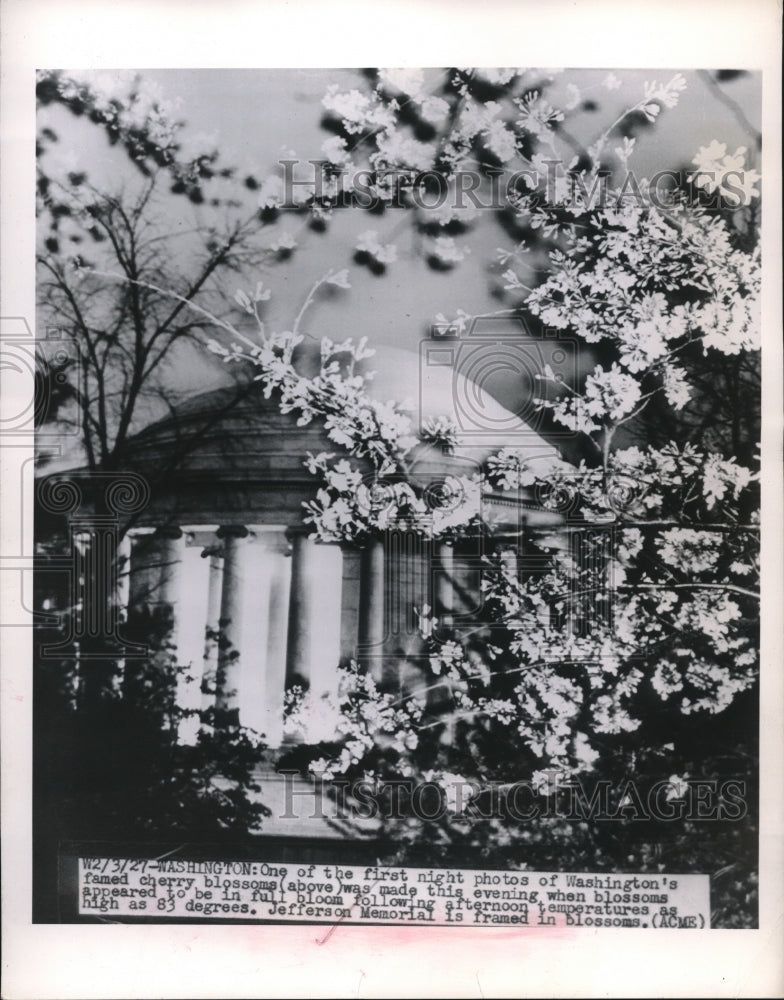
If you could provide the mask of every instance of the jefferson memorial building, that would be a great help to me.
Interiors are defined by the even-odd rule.
[[[286,736],[283,723],[285,691],[295,685],[310,689],[313,704],[336,690],[338,665],[355,659],[383,685],[404,688],[416,674],[422,649],[417,612],[428,606],[447,625],[469,620],[480,604],[481,553],[470,539],[454,545],[430,541],[425,533],[391,527],[384,539],[361,546],[317,542],[304,518],[303,502],[314,498],[319,482],[303,465],[308,453],[341,452],[316,421],[301,427],[254,383],[199,392],[138,432],[130,442],[127,467],[115,474],[112,498],[97,500],[103,481],[76,467],[40,476],[37,535],[46,538],[47,526],[66,516],[73,552],[73,578],[82,612],[76,630],[107,628],[89,611],[105,578],[116,594],[114,619],[107,626],[118,635],[121,674],[140,653],[123,640],[123,623],[139,612],[167,615],[178,664],[186,667],[176,697],[183,708],[207,708],[206,699],[236,714],[241,724],[263,734],[268,747],[279,747]],[[558,453],[517,414],[511,413],[450,365],[422,367],[419,355],[396,348],[380,348],[372,360],[378,376],[368,387],[380,400],[413,398],[412,426],[430,416],[449,415],[461,431],[451,454],[423,443],[414,455],[414,469],[425,496],[439,497],[439,485],[450,475],[472,475],[487,456],[505,446],[517,449],[539,474],[566,467]],[[527,531],[555,528],[563,519],[520,491],[485,497],[483,515],[501,537],[509,538],[509,558],[522,554]],[[329,738],[316,710],[311,731],[298,734],[306,742]],[[70,505],[51,501],[66,485],[79,493]],[[134,502],[123,504],[123,474],[133,479]],[[180,740],[194,740],[198,723],[183,725]],[[107,552],[119,546],[120,558],[109,567]]]

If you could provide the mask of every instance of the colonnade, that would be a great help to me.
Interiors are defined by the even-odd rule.
[[[120,579],[120,602],[127,610],[166,608],[171,620],[170,640],[190,680],[182,681],[177,701],[184,707],[205,709],[212,704],[263,734],[271,747],[281,744],[285,690],[298,684],[309,689],[314,700],[336,692],[338,663],[354,656],[379,680],[383,676],[385,641],[404,631],[411,632],[411,622],[404,621],[406,596],[393,578],[405,554],[381,541],[372,541],[358,551],[308,538],[307,530],[279,525],[181,525],[176,527],[131,529],[122,542],[129,572]],[[427,600],[429,563],[414,599],[420,604]],[[348,556],[354,569],[346,574],[343,559]],[[408,552],[410,559],[419,560],[423,553]],[[195,737],[195,723],[185,738]]]

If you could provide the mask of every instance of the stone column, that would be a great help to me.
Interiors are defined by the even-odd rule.
[[[126,697],[133,697],[145,690],[146,685],[152,682],[176,697],[176,676],[171,668],[170,647],[178,646],[181,603],[182,562],[187,538],[178,527],[159,528],[136,528],[131,531],[131,551],[128,607],[130,618],[141,617],[142,636],[149,645],[147,656],[138,662],[128,661],[125,669],[124,690]],[[154,617],[165,630],[149,629],[148,615]]]
[[[342,552],[339,544],[318,544],[306,535],[306,529],[290,529],[288,534],[292,544],[292,558],[288,637],[287,676],[288,684],[299,684],[309,689],[314,704],[325,695],[336,692],[338,667],[340,658],[340,616],[342,581]],[[331,732],[321,731],[330,727],[323,713],[316,712],[312,723],[305,735],[306,739],[328,738]]]
[[[152,537],[156,530],[152,527],[136,527],[128,531],[127,536],[130,548],[130,555],[128,567],[128,585],[127,618],[131,623],[139,615],[149,610],[150,597],[155,585],[155,573],[151,565],[153,557],[152,546]],[[147,655],[138,661],[128,661],[123,674],[123,693],[125,697],[134,697],[138,692],[138,686],[145,672],[145,664],[150,652],[147,648]]]
[[[313,564],[314,542],[306,536],[306,529],[299,530],[291,529],[287,532],[292,548],[292,560],[289,611],[287,666],[287,680],[289,684],[299,684],[308,687],[310,683],[311,653],[313,641],[313,625],[315,594],[313,583],[314,568]]]
[[[115,553],[115,588],[112,596],[118,623],[123,624],[128,622],[129,616],[132,612],[131,587],[132,562],[134,549],[137,536],[135,530],[131,529],[125,533],[118,543]],[[118,680],[121,690],[125,690],[125,682],[126,662],[125,657],[117,660]],[[154,529],[149,529],[150,534]]]
[[[151,527],[140,527],[131,529],[127,536],[130,542],[130,552],[128,590],[128,614],[140,611],[149,604],[151,592],[154,588],[154,575],[151,568],[152,556],[152,536],[156,530]]]
[[[371,541],[361,550],[360,563],[358,643],[357,653],[359,662],[369,670],[374,679],[379,683],[382,679],[385,630],[384,545],[382,541],[376,539]]]
[[[424,532],[408,526],[388,531],[386,536],[385,583],[386,635],[388,644],[396,647],[399,654],[404,656],[417,655],[421,646],[419,622],[415,609],[420,612],[425,604],[432,606],[435,600],[432,593],[433,561],[433,544]]]
[[[219,528],[218,535],[223,541],[223,573],[219,624],[220,630],[215,709],[231,714],[227,721],[235,723],[239,721],[239,698],[240,668],[243,590],[245,584],[244,559],[244,548],[247,542],[248,530],[243,526],[230,525]]]
[[[186,539],[178,595],[181,612],[178,619],[176,655],[178,667],[177,678],[177,706],[184,711],[179,721],[178,740],[179,744],[194,744],[198,737],[199,720],[196,714],[202,707],[201,683],[203,674],[204,628],[207,617],[209,566],[201,555],[204,543],[201,536],[209,533],[198,526],[184,526],[182,528]]]
[[[73,612],[68,621],[68,635],[64,641],[43,647],[45,655],[57,654],[62,649],[74,654],[77,664],[77,686],[76,695],[81,706],[89,710],[100,705],[105,699],[117,697],[122,691],[126,653],[140,657],[146,655],[146,647],[125,641],[120,632],[124,599],[118,573],[120,544],[116,518],[106,514],[95,514],[88,516],[72,517],[68,525],[72,553],[71,572],[71,599]]]
[[[158,541],[161,557],[159,590],[157,604],[161,608],[170,609],[171,621],[170,642],[176,646],[178,640],[181,614],[181,588],[184,552],[186,544],[186,535],[177,527],[158,529],[154,537]]]
[[[116,551],[116,586],[114,600],[117,610],[120,622],[127,621],[130,598],[130,581],[133,540],[130,533],[126,533],[119,542]]]
[[[263,709],[258,725],[264,734],[267,745],[271,747],[279,747],[283,739],[283,717],[286,682],[286,655],[289,615],[291,561],[288,557],[289,548],[283,528],[257,531],[257,542],[261,549],[260,565],[263,581],[260,593],[261,605],[258,612],[264,616],[266,628],[260,658],[260,667],[262,671]]]
[[[171,640],[175,643],[179,611],[182,562],[186,539],[179,527],[164,527],[156,529],[146,528],[131,530],[131,553],[130,576],[128,587],[130,608],[137,611],[146,610],[151,612],[168,608],[171,616]]]
[[[206,615],[203,660],[202,689],[202,710],[206,710],[214,705],[217,691],[216,687],[217,675],[222,585],[223,581],[223,549],[216,545],[206,547],[202,552],[202,558],[209,560],[208,577],[207,611]]]
[[[315,591],[313,639],[311,650],[311,690],[317,697],[326,694],[337,694],[337,670],[341,659],[340,626],[343,568],[343,553],[339,543],[315,543],[314,548],[315,578],[311,581]]]

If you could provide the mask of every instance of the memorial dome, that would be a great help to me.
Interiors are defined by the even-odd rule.
[[[182,521],[301,523],[302,502],[314,496],[316,481],[303,464],[306,454],[328,451],[339,455],[341,451],[318,421],[299,427],[295,414],[281,414],[275,399],[264,399],[261,383],[231,384],[196,395],[173,407],[170,415],[147,426],[129,441],[128,466],[145,477],[151,485],[151,501],[140,522],[160,523],[166,516]],[[562,464],[556,450],[515,414],[496,401],[477,384],[449,365],[429,365],[426,358],[401,348],[381,347],[364,365],[375,374],[367,389],[378,401],[409,401],[414,432],[429,418],[446,416],[458,427],[457,445],[452,454],[445,454],[440,447],[423,445],[415,453],[416,474],[425,481],[450,474],[472,474],[489,454],[503,447],[514,447],[544,471]]]

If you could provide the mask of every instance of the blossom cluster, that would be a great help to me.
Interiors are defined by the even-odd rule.
[[[756,681],[757,663],[754,616],[757,564],[756,473],[739,462],[686,445],[609,450],[602,465],[554,466],[544,480],[526,454],[508,447],[487,458],[483,471],[472,476],[447,476],[437,492],[423,488],[411,471],[415,450],[429,439],[447,439],[453,429],[446,419],[431,419],[420,443],[403,408],[374,400],[355,364],[370,354],[365,342],[323,340],[320,371],[310,378],[298,373],[292,359],[301,335],[296,330],[280,335],[266,333],[255,306],[270,291],[260,282],[253,293],[238,290],[236,304],[258,320],[264,347],[211,346],[227,360],[251,360],[268,395],[276,394],[282,412],[295,412],[299,423],[320,420],[339,451],[307,455],[306,466],[321,482],[305,513],[319,539],[364,542],[394,529],[434,539],[459,538],[471,529],[484,531],[489,546],[481,575],[482,606],[468,645],[458,631],[451,636],[427,605],[418,610],[428,674],[400,701],[355,665],[342,673],[341,692],[331,706],[304,693],[291,699],[289,726],[307,726],[308,740],[339,743],[338,755],[313,761],[314,771],[333,776],[357,770],[369,773],[376,759],[393,747],[397,768],[413,774],[420,740],[435,727],[450,746],[460,723],[504,734],[539,770],[556,767],[568,775],[592,769],[600,757],[602,739],[635,732],[644,724],[644,706],[651,693],[679,714],[721,711]],[[537,537],[538,573],[521,572],[518,558],[483,519],[482,496],[485,491],[532,491],[543,508],[568,518],[576,527]],[[595,367],[581,395],[588,418],[610,424],[624,420],[639,402],[641,392],[631,372],[617,364]],[[451,769],[428,769],[448,791]],[[331,272],[324,280],[348,286],[346,274]]]
[[[354,179],[362,176],[363,195],[372,195],[372,204],[401,204],[414,209],[413,215],[423,229],[441,226],[470,227],[477,215],[476,196],[465,197],[455,181],[459,174],[477,167],[508,168],[541,197],[545,178],[555,182],[556,201],[570,190],[568,179],[578,160],[562,143],[559,128],[566,118],[578,113],[592,86],[562,85],[555,104],[546,97],[560,71],[515,68],[491,70],[462,68],[453,72],[410,69],[381,69],[370,87],[345,91],[330,85],[321,103],[339,132],[323,142],[322,151],[329,166],[319,184],[297,184],[297,198],[326,213],[341,191],[353,189]],[[629,105],[614,124],[587,147],[593,170],[599,170],[604,150],[617,126],[639,113],[653,122],[662,110],[675,108],[687,83],[681,73],[664,82],[646,81],[640,98]],[[415,193],[420,178],[439,176],[439,190],[447,195],[431,202]],[[457,244],[447,255],[424,248],[436,265],[440,259],[453,266],[465,257],[465,250]],[[608,73],[592,88],[611,92],[619,88],[622,81]],[[619,154],[624,164],[633,150],[634,138],[624,137]],[[533,225],[549,228],[548,222],[535,218]],[[273,197],[280,205],[279,189]]]
[[[482,782],[482,753],[473,749],[501,742],[543,776],[553,767],[570,774],[590,771],[628,737],[643,741],[652,702],[664,718],[723,712],[757,678],[758,471],[737,458],[688,443],[619,447],[621,428],[634,423],[655,398],[683,415],[699,391],[693,380],[704,358],[746,356],[757,349],[760,253],[738,238],[725,215],[675,200],[667,209],[633,195],[595,202],[590,193],[612,139],[617,160],[626,166],[635,153],[634,137],[616,134],[633,111],[652,121],[677,104],[686,80],[648,81],[639,99],[588,150],[591,166],[548,172],[546,157],[556,151],[559,125],[584,97],[575,86],[557,108],[522,70],[508,70],[495,78],[459,70],[447,81],[412,71],[382,71],[371,91],[329,92],[323,107],[341,122],[344,134],[328,143],[330,161],[350,170],[363,154],[374,168],[438,169],[448,183],[469,157],[533,167],[514,209],[548,247],[530,263],[534,278],[522,274],[527,246],[499,252],[503,282],[516,310],[536,317],[544,326],[575,337],[596,355],[570,386],[546,364],[538,374],[540,403],[558,423],[590,439],[589,459],[571,468],[556,463],[543,478],[526,453],[508,447],[487,458],[477,475],[446,477],[436,498],[415,475],[417,450],[430,444],[457,445],[448,420],[431,419],[417,438],[404,407],[374,400],[356,366],[365,344],[324,342],[320,371],[313,377],[300,376],[291,360],[299,322],[288,335],[265,335],[265,346],[228,352],[255,364],[266,390],[302,423],[319,420],[337,450],[308,456],[306,465],[320,481],[305,515],[318,538],[363,543],[395,528],[433,540],[479,534],[485,543],[478,573],[481,600],[464,629],[425,606],[417,608],[423,644],[419,679],[390,691],[355,664],[341,672],[341,689],[330,709],[304,692],[291,702],[291,723],[333,745],[312,767],[321,774],[372,773],[382,760],[402,774],[430,775],[448,794],[465,777]],[[528,504],[530,497],[560,525],[525,537],[523,550],[484,519],[483,497],[500,491]],[[465,254],[455,213],[412,209],[423,227],[422,248],[434,266],[455,266]],[[711,166],[743,169],[743,149],[728,159],[720,143],[696,154],[694,182],[709,191]],[[356,251],[378,266],[394,260],[395,250],[372,229],[358,237]],[[465,332],[472,317],[461,309],[452,322],[439,313],[436,321]],[[415,112],[434,128],[414,130],[406,122]],[[476,97],[480,85],[500,88],[492,101]],[[247,294],[237,302],[255,316],[254,298]],[[611,91],[618,81],[610,74],[599,85]],[[756,177],[749,177],[748,193],[756,198]],[[345,275],[325,278],[346,288]]]
[[[88,70],[71,72],[41,70],[37,72],[38,101],[41,108],[39,142],[41,148],[51,149],[55,133],[46,127],[47,106],[60,104],[80,116],[86,114],[103,129],[111,145],[119,144],[142,174],[148,177],[157,167],[167,171],[172,179],[172,192],[185,194],[196,204],[204,201],[202,182],[213,179],[230,179],[234,172],[233,168],[219,165],[219,152],[212,137],[189,132],[176,117],[179,102],[166,99],[160,86],[131,71]],[[86,174],[83,168],[64,171],[71,183],[81,183]],[[62,183],[67,179],[55,170],[55,179]]]
[[[536,545],[547,558],[547,569],[533,574],[520,573],[517,557],[502,548],[488,558],[482,575],[484,639],[477,644],[477,626],[468,646],[458,631],[452,639],[428,606],[419,609],[420,628],[428,649],[428,673],[410,693],[422,710],[398,718],[397,743],[413,747],[434,724],[455,740],[455,723],[480,731],[490,728],[544,772],[554,767],[567,776],[592,771],[601,758],[603,742],[641,729],[652,692],[667,709],[684,715],[721,712],[755,683],[758,664],[754,628],[757,525],[740,523],[756,475],[737,463],[672,444],[662,449],[626,449],[612,454],[609,480],[600,469],[582,466],[548,484],[553,494],[571,496],[569,509],[585,526],[571,536],[580,546],[541,536]],[[523,457],[508,448],[487,463],[493,489],[518,490],[522,482],[539,485]],[[355,735],[350,754],[317,763],[333,774],[369,767],[389,738],[386,730],[378,742],[365,730],[363,754]],[[446,764],[427,772],[447,790],[454,771]],[[368,692],[361,671],[349,684],[341,712],[347,711],[353,684]],[[481,782],[481,775],[464,766],[458,778]],[[397,766],[410,771],[413,751],[406,751]],[[428,696],[435,687],[442,692],[437,710]]]
[[[370,750],[380,745],[402,754],[415,750],[418,744],[417,727],[422,717],[424,702],[416,697],[399,699],[381,690],[370,674],[361,669],[355,660],[338,669],[338,682],[336,695],[316,698],[301,689],[293,689],[287,695],[285,730],[288,734],[305,738],[314,745],[320,742],[341,742],[337,756],[316,758],[309,765],[311,772],[323,780],[330,780],[359,765]]]
[[[589,434],[620,423],[658,392],[678,411],[691,401],[694,392],[681,359],[689,349],[713,350],[727,356],[758,349],[761,272],[758,247],[748,252],[734,246],[726,223],[693,210],[666,217],[656,209],[629,205],[622,209],[570,209],[571,218],[558,229],[563,248],[551,250],[549,273],[545,281],[525,296],[525,307],[551,329],[574,334],[586,343],[611,346],[616,358],[610,365],[599,365],[587,376],[583,392],[558,386],[556,393],[543,396],[541,402],[564,427]],[[505,287],[513,291],[523,287],[514,274]],[[556,384],[544,371],[543,380]]]

